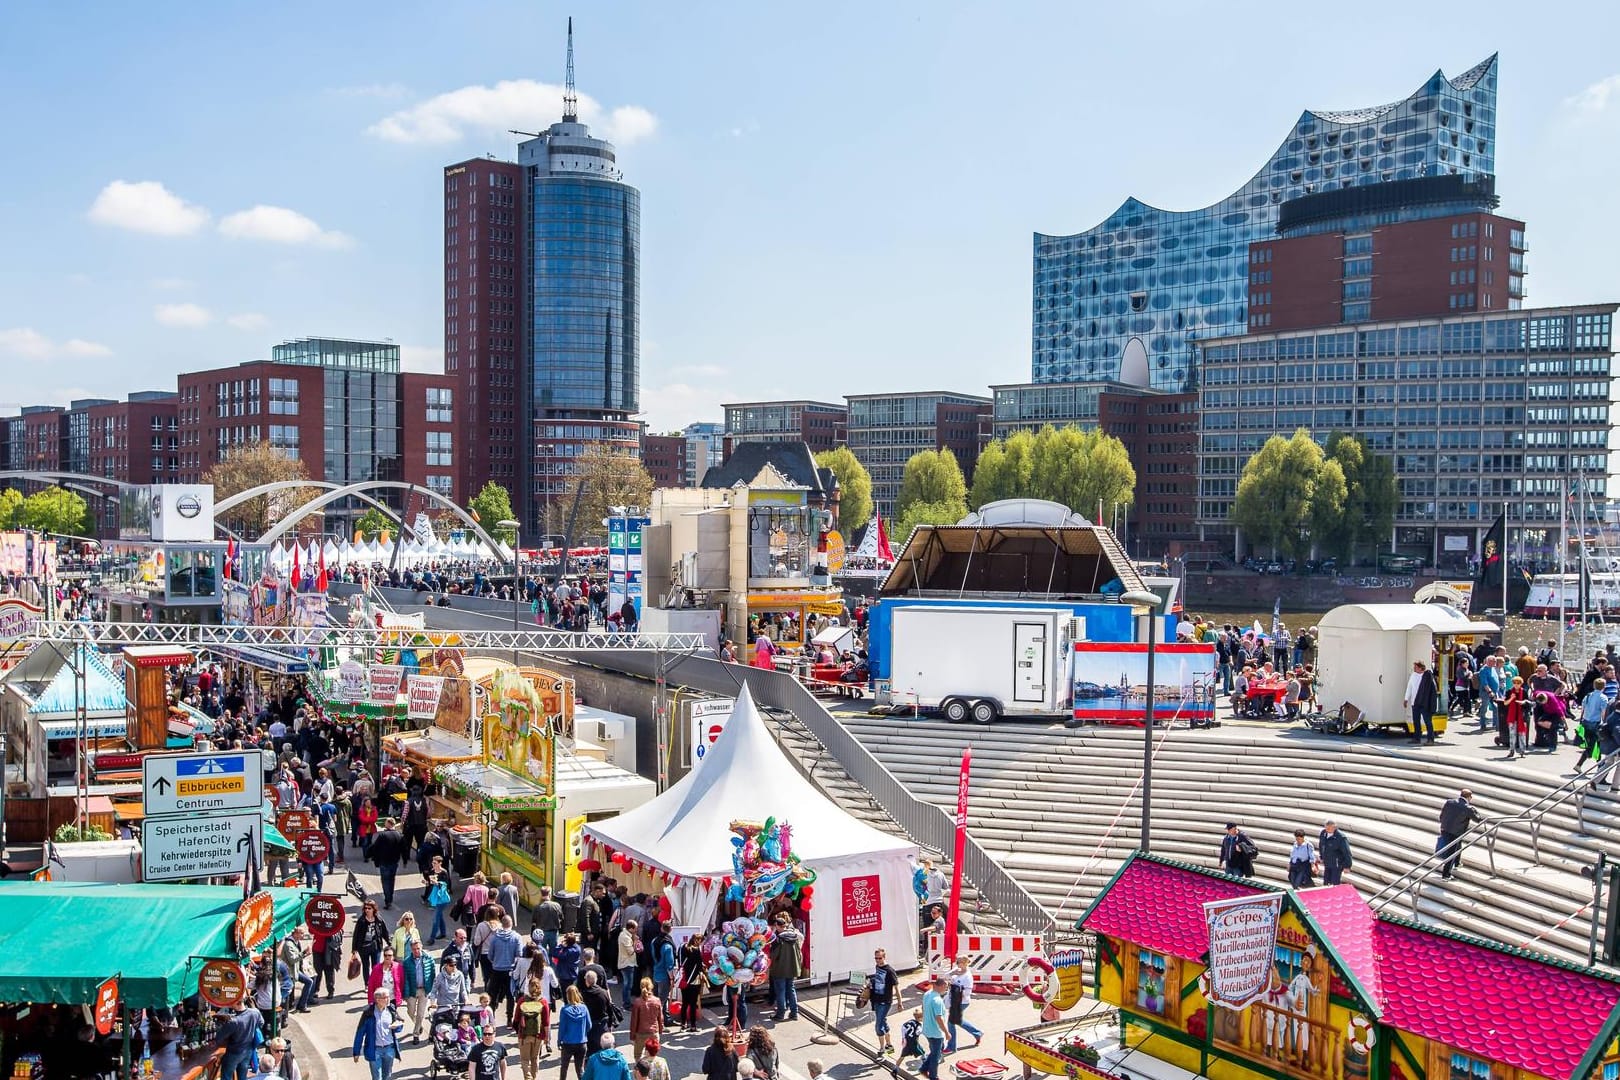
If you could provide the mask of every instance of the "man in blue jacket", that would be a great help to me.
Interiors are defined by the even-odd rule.
[[[630,1080],[629,1064],[621,1052],[614,1047],[614,1038],[612,1033],[606,1033],[601,1036],[598,1044],[600,1048],[588,1058],[581,1080]]]
[[[413,1028],[413,1041],[420,1042],[427,1001],[434,992],[437,974],[437,966],[434,959],[424,952],[420,939],[412,939],[410,946],[410,955],[404,959],[402,966],[404,974],[402,991]]]
[[[391,1080],[395,1064],[400,1056],[399,1040],[405,1025],[391,1001],[391,995],[387,988],[379,987],[373,995],[372,1004],[361,1013],[352,1045],[353,1060],[358,1062],[363,1056],[368,1063],[372,1080]]]

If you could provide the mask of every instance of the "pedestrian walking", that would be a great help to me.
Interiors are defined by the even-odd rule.
[[[403,994],[412,1027],[413,1041],[420,1043],[429,997],[434,995],[438,973],[437,965],[434,959],[425,953],[422,942],[418,939],[411,941],[409,954],[403,962]]]
[[[577,1080],[583,1080],[588,1035],[591,1024],[591,1016],[579,988],[571,984],[565,987],[563,994],[564,1004],[559,1012],[557,1040],[560,1054],[560,1067],[559,1080],[567,1080],[570,1062],[574,1065]]]
[[[756,1025],[748,1030],[746,1049],[747,1058],[754,1064],[754,1075],[761,1080],[779,1080],[781,1073],[779,1054],[770,1032],[761,1025]]]
[[[1349,842],[1331,818],[1325,822],[1317,841],[1318,858],[1321,866],[1324,885],[1341,885],[1344,871],[1354,866]]]
[[[392,818],[384,818],[380,823],[381,827],[370,843],[370,860],[377,866],[381,882],[384,910],[391,909],[399,863],[402,859],[405,851],[405,840]]]
[[[1316,860],[1316,850],[1314,845],[1306,839],[1305,830],[1297,829],[1294,834],[1294,843],[1291,849],[1288,867],[1288,879],[1290,886],[1297,889],[1314,887],[1313,873]]]
[[[641,941],[636,920],[626,920],[620,930],[616,943],[616,953],[615,966],[620,984],[621,1002],[625,1009],[629,1008],[635,985],[635,978],[638,965],[638,954],[641,948]]]
[[[865,990],[874,1013],[874,1029],[881,1056],[895,1053],[888,1015],[899,994],[898,974],[888,962],[885,949],[877,949],[874,954],[874,970],[868,977]]]
[[[431,859],[425,878],[426,890],[426,901],[433,909],[434,913],[427,944],[432,945],[448,937],[448,915],[452,902],[450,890],[446,880],[447,876],[442,857],[435,855]]]
[[[490,934],[483,947],[491,965],[486,987],[491,997],[491,1006],[498,1011],[504,1002],[507,1026],[511,1026],[517,988],[512,986],[511,975],[523,945],[523,940],[513,928],[513,919],[511,915],[503,915],[498,929]]]
[[[502,872],[496,892],[496,898],[504,910],[515,919],[519,916],[520,892],[510,872]],[[550,943],[546,946],[549,950]]]
[[[1403,702],[1411,711],[1412,743],[1437,742],[1433,719],[1438,703],[1438,687],[1434,674],[1430,671],[1426,662],[1419,660],[1413,662]]]
[[[353,1061],[358,1062],[363,1057],[368,1063],[372,1080],[391,1080],[396,1061],[400,1056],[399,1039],[405,1027],[387,989],[378,989],[372,994],[371,1003],[360,1015],[352,1044]]]
[[[632,1003],[628,1011],[630,1028],[629,1052],[632,1056],[639,1057],[647,1040],[663,1033],[663,1003],[656,993],[653,980],[647,977],[640,980],[639,995]]]
[[[557,946],[557,935],[562,929],[562,905],[551,899],[551,886],[540,886],[539,891],[539,902],[531,913],[530,930],[538,929],[540,938],[546,945],[546,951],[549,955]]]
[[[715,1026],[711,1043],[706,1049],[701,1064],[701,1071],[706,1080],[736,1080],[738,1073],[738,1061],[731,1032],[727,1027]]]
[[[935,977],[923,1000],[923,1034],[929,1050],[918,1072],[930,1080],[939,1080],[939,1068],[944,1050],[947,1034],[948,1005],[947,1001],[948,985],[945,977]]]
[[[1460,791],[1459,796],[1444,803],[1440,815],[1436,854],[1450,853],[1441,865],[1441,878],[1449,879],[1458,867],[1461,855],[1461,839],[1471,825],[1480,820],[1481,815],[1472,803],[1472,791],[1465,788]]]
[[[356,920],[351,942],[352,957],[357,955],[361,966],[360,971],[361,977],[369,983],[373,967],[380,961],[383,950],[389,943],[389,929],[385,921],[381,918],[375,901],[367,900],[362,903],[361,916]]]
[[[776,1011],[771,1021],[797,1020],[799,1016],[796,981],[802,973],[803,959],[803,937],[785,912],[776,917],[775,936],[770,946],[769,974]]]
[[[700,1007],[700,997],[706,981],[705,968],[701,944],[696,934],[688,938],[681,951],[679,963],[681,993],[680,1016],[683,1032],[697,1032]]]
[[[483,1028],[479,1042],[474,1047],[468,1058],[468,1072],[469,1080],[506,1080],[506,1062],[509,1052],[507,1048],[496,1040],[496,1031],[492,1025]]]
[[[550,1051],[551,1010],[549,997],[538,978],[530,978],[518,1003],[514,1028],[519,1040],[519,1056],[524,1080],[537,1080],[540,1058]]]
[[[1242,877],[1251,877],[1254,873],[1254,861],[1260,850],[1236,822],[1227,822],[1220,850],[1220,861],[1223,870],[1230,875]]]
[[[583,980],[582,998],[589,1014],[591,1026],[586,1042],[587,1046],[597,1046],[602,1035],[615,1030],[622,1015],[606,988],[600,984],[596,971],[586,971]]]
[[[585,1080],[631,1080],[629,1063],[622,1053],[616,1048],[612,1033],[604,1033],[597,1044],[598,1048],[586,1062]]]
[[[967,1019],[965,1015],[972,999],[974,978],[969,968],[968,958],[960,955],[955,961],[953,971],[949,978],[948,1011],[947,1017],[949,1034],[945,1053],[955,1053],[957,1049],[957,1028],[960,1027],[975,1037],[974,1048],[982,1042],[983,1032]]]

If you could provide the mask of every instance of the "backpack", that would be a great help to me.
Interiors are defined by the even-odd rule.
[[[1237,841],[1236,848],[1239,854],[1251,860],[1259,857],[1260,851],[1251,839],[1244,835]]]

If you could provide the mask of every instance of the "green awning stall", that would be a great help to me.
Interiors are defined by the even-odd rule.
[[[113,975],[119,976],[124,1000],[131,1009],[172,1006],[196,992],[201,965],[209,958],[238,959],[232,930],[243,891],[233,886],[43,882],[0,884],[0,1003],[93,1004],[98,985]],[[280,940],[301,922],[307,894],[297,889],[273,888],[275,917],[272,940]]]

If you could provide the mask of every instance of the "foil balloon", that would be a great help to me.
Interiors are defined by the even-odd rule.
[[[751,915],[763,910],[773,898],[784,895],[799,899],[802,890],[816,881],[816,873],[802,863],[792,851],[791,825],[771,817],[762,822],[735,820],[730,823],[733,867],[733,883],[727,891],[725,899],[742,903],[745,912]]]

